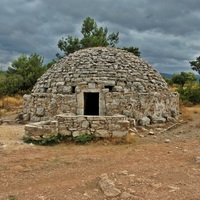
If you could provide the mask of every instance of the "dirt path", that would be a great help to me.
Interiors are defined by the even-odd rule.
[[[136,144],[126,144],[116,145],[101,142],[82,146],[81,145],[65,144],[49,147],[37,146],[23,143],[21,139],[24,132],[24,126],[20,125],[0,125],[0,132],[0,199],[38,200],[61,199],[74,200],[89,199],[93,200],[116,199],[145,199],[143,200],[168,199],[194,200],[200,199],[200,163],[195,161],[195,157],[200,156],[200,136],[199,125],[200,113],[194,111],[192,118],[188,123],[183,123],[182,125],[161,134],[159,129],[154,130],[154,134],[149,135],[149,131],[139,134]],[[108,175],[110,181],[114,183],[116,188],[121,192],[117,197],[107,197],[99,187],[100,176],[105,173]]]

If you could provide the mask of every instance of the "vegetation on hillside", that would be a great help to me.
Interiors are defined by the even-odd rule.
[[[177,73],[173,74],[172,78],[165,78],[164,76],[165,81],[167,82],[169,86],[174,88],[175,87],[177,92],[180,94],[180,99],[185,105],[189,105],[196,104],[200,103],[200,86],[199,82],[196,82],[197,79],[194,73],[190,72],[180,72],[182,73]]]

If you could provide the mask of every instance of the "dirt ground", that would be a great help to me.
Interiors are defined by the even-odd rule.
[[[200,160],[194,160],[200,157],[200,112],[194,109],[190,111],[190,117],[175,127],[163,132],[163,127],[150,127],[147,131],[139,132],[136,137],[136,142],[131,144],[114,144],[107,141],[94,143],[86,145],[65,144],[61,144],[54,146],[39,146],[23,143],[22,138],[24,131],[24,125],[10,124],[3,123],[0,127],[0,199],[19,200],[61,200],[65,199],[70,200],[103,200],[110,199],[117,200],[122,199],[157,200],[175,200],[179,199],[184,200],[200,200]],[[113,197],[109,197],[104,194],[99,185],[100,176],[106,173],[109,179],[120,192],[119,196]],[[172,125],[168,123],[168,128]]]

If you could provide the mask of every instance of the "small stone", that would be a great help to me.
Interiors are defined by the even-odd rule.
[[[139,120],[139,125],[143,126],[150,125],[150,119],[148,117],[144,117]]]
[[[200,156],[197,156],[193,159],[195,159],[196,163],[200,163]]]
[[[171,143],[171,140],[169,139],[165,139],[165,143]]]
[[[150,130],[149,135],[155,135],[155,134],[152,130],[151,132]]]
[[[169,190],[170,188],[169,192],[174,192],[180,189],[178,188],[180,187],[170,186],[169,185]]]
[[[165,129],[161,128],[155,128],[156,131],[163,131]]]
[[[127,192],[123,192],[121,196],[121,200],[130,199],[132,198],[132,195],[131,194]]]
[[[126,170],[122,171],[121,171],[117,174],[122,175],[128,175],[128,171]]]
[[[105,196],[110,197],[115,197],[121,194],[121,191],[115,187],[115,185],[113,181],[109,179],[109,178],[107,174],[102,174],[100,177],[99,185]]]
[[[147,128],[141,127],[141,130],[146,132],[147,131],[149,130],[145,129]]]
[[[41,117],[45,115],[45,109],[43,108],[37,108],[36,111],[36,115],[40,117]]]
[[[137,175],[133,174],[130,174],[129,177],[135,177]]]

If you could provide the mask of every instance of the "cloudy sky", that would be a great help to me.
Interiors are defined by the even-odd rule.
[[[183,71],[191,71],[189,61],[195,60],[200,54],[200,0],[103,0],[9,0],[0,0],[0,68],[5,69],[15,59],[22,54],[28,54],[37,53],[44,57],[45,63],[49,62],[54,58],[56,53],[60,51],[57,46],[57,41],[63,37],[72,36],[81,37],[80,31],[83,20],[87,17],[93,18],[99,26],[107,27],[110,32],[119,32],[120,41],[117,47],[130,46],[139,47],[141,53],[141,57],[146,60],[156,69],[160,72],[171,73],[175,73]]]

